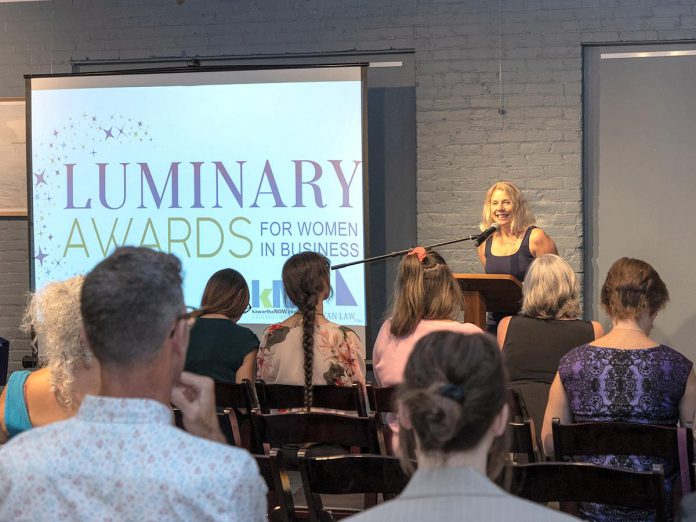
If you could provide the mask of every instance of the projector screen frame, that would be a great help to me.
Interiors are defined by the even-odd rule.
[[[362,161],[362,211],[363,227],[362,236],[364,257],[371,256],[369,236],[369,213],[370,208],[369,191],[368,136],[367,104],[368,100],[367,69],[369,62],[358,61],[349,63],[279,64],[218,65],[204,66],[195,63],[182,67],[161,67],[47,74],[25,74],[26,126],[27,214],[29,257],[29,288],[32,293],[36,291],[36,285],[34,239],[34,211],[33,207],[34,187],[32,176],[33,172],[32,128],[32,80],[47,78],[104,77],[113,76],[149,75],[184,73],[188,74],[220,72],[313,69],[342,68],[360,68],[361,97]],[[364,300],[365,320],[364,331],[365,355],[367,355],[367,345],[372,335],[372,329],[370,321],[371,303],[369,296],[370,281],[369,270],[364,270]]]

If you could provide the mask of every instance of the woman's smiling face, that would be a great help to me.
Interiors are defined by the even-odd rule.
[[[514,209],[512,200],[505,190],[499,189],[493,193],[491,198],[490,207],[491,216],[492,220],[502,226],[510,223]]]

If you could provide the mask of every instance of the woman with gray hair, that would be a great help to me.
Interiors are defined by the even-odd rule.
[[[532,261],[524,280],[522,308],[519,315],[506,317],[501,320],[497,334],[509,374],[511,384],[522,396],[528,411],[535,423],[537,434],[540,434],[549,391],[561,358],[574,347],[582,345],[604,335],[603,328],[597,321],[580,321],[579,287],[573,270],[565,260],[555,254],[546,254]]]
[[[28,333],[33,329],[39,349],[40,370],[34,371],[17,371],[12,374],[0,398],[0,443],[28,429],[69,418],[74,415],[86,393],[97,393],[99,386],[99,370],[97,361],[81,338],[82,323],[80,311],[80,294],[84,277],[77,276],[65,281],[50,283],[40,291],[31,296],[22,321],[22,330]]]

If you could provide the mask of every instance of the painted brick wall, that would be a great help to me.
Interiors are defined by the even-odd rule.
[[[466,0],[460,1],[408,0],[187,0],[180,6],[173,0],[54,0],[49,2],[0,4],[0,96],[23,96],[23,74],[70,71],[70,60],[193,56],[270,54],[415,49],[417,93],[418,235],[421,244],[472,232],[477,223],[485,188],[502,177],[518,183],[531,201],[540,225],[555,239],[562,254],[582,273],[581,140],[582,43],[685,40],[696,38],[696,4],[691,0]],[[14,339],[21,339],[16,328],[26,287],[26,227],[22,221],[0,221],[0,327]],[[457,271],[476,271],[480,269],[473,250],[465,246],[443,251]],[[26,341],[13,342],[13,361],[28,349]],[[505,116],[498,113],[501,102],[500,78],[501,58]]]

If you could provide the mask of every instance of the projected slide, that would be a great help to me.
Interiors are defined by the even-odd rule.
[[[184,262],[186,304],[198,306],[207,278],[222,267],[233,267],[243,274],[250,285],[252,310],[239,321],[248,324],[267,324],[282,320],[295,310],[286,308],[280,275],[285,258],[308,249],[325,254],[333,264],[364,258],[363,155],[361,70],[354,68],[338,68],[104,76],[32,78],[30,95],[31,109],[33,256],[34,287],[41,288],[46,282],[86,272],[119,245],[144,246],[175,254]],[[345,325],[365,326],[365,285],[362,265],[332,273],[333,296],[325,308],[325,317]]]

